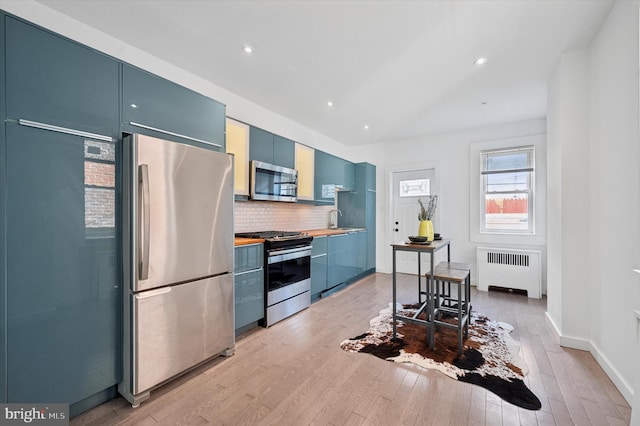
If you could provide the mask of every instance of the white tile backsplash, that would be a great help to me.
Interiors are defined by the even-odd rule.
[[[250,201],[244,202],[237,201],[235,204],[235,232],[247,232],[272,230],[285,231],[293,231],[317,229],[323,229],[328,227],[329,217],[329,211],[335,207],[331,206],[317,206],[293,203],[275,202],[254,202]]]

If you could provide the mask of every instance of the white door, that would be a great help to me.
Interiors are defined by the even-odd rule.
[[[419,211],[418,199],[422,196],[422,201],[425,201],[424,196],[429,195],[437,195],[437,187],[435,179],[435,169],[424,169],[393,173],[392,238],[394,243],[408,240],[408,236],[417,235],[419,223],[418,217]],[[417,254],[409,252],[397,252],[396,263],[397,272],[414,274],[418,273]],[[429,255],[421,255],[423,268],[429,267]],[[436,214],[433,220],[434,228],[438,233],[437,220],[437,207]],[[422,269],[422,274],[427,270]]]

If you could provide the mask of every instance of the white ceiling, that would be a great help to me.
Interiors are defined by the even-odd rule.
[[[193,73],[215,84],[345,144],[353,145],[382,142],[546,116],[546,81],[561,52],[588,46],[612,5],[612,0],[525,0],[323,1],[295,0],[281,1],[143,0],[39,0],[48,6]],[[480,68],[473,64],[478,56],[486,56],[489,62]],[[251,45],[255,52],[248,56],[242,49],[245,44]],[[329,99],[335,103],[333,107],[326,106]]]

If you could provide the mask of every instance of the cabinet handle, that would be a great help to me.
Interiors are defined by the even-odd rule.
[[[143,210],[142,215],[139,216],[140,221],[142,222],[138,228],[139,232],[138,245],[138,259],[142,259],[139,266],[139,279],[144,280],[148,279],[149,267],[149,254],[150,232],[150,211],[149,188],[148,164],[141,164],[139,167],[139,209],[141,205]]]
[[[254,269],[246,271],[235,273],[234,272],[234,276],[239,276],[251,273],[256,273],[254,272],[262,271],[263,270],[262,266],[261,268]]]
[[[313,259],[321,257],[323,257],[327,256],[327,253],[323,253],[321,254],[320,254],[312,256],[310,257]]]
[[[146,125],[134,122],[128,123],[133,126],[142,128],[158,132],[177,137],[209,145],[222,149],[222,145],[218,144],[208,141],[192,137],[177,133],[166,130],[161,129]]]
[[[112,137],[78,130],[74,129],[57,126],[49,124],[43,123],[22,119],[18,119],[18,124],[23,126],[46,130],[87,138],[100,140],[110,142],[115,142],[116,140]]]

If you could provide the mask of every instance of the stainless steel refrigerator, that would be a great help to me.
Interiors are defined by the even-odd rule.
[[[124,301],[123,381],[119,384],[119,392],[134,406],[148,398],[151,390],[213,356],[232,354],[235,342],[233,275],[233,163],[230,155],[176,142],[167,141],[143,135],[133,135],[125,138],[123,145],[123,178],[125,214],[123,218],[123,267],[127,283]]]

